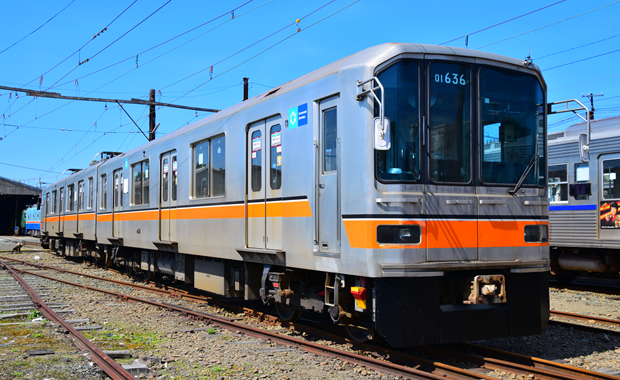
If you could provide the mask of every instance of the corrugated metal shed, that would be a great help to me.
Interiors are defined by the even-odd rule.
[[[0,196],[9,195],[32,195],[36,196],[41,194],[41,189],[5,178],[0,176]]]

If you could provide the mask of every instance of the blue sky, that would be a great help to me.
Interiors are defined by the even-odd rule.
[[[121,99],[146,98],[151,87],[157,91],[157,100],[198,107],[223,109],[242,101],[242,77],[250,78],[250,96],[256,95],[365,48],[387,42],[410,42],[465,47],[465,35],[469,35],[468,48],[519,58],[531,57],[542,69],[548,85],[549,102],[575,98],[590,103],[581,93],[605,94],[595,98],[596,119],[620,115],[620,1],[606,0],[577,1],[565,0],[502,2],[481,0],[473,2],[455,1],[356,0],[312,1],[276,0],[197,1],[185,0],[135,0],[97,2],[82,0],[32,1],[4,2],[0,44],[0,85],[55,92],[63,95]],[[74,102],[32,97],[0,89],[0,176],[36,185],[57,180],[66,168],[85,168],[99,151],[125,151],[147,141],[123,111],[113,103]],[[210,114],[162,107],[157,110],[158,133],[168,133]],[[124,105],[127,111],[143,130],[148,130],[148,108],[140,105]],[[549,131],[561,130],[578,121],[577,117],[564,114],[549,117]]]

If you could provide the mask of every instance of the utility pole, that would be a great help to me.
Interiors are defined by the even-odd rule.
[[[243,101],[247,100],[248,98],[248,82],[249,78],[244,77],[243,80],[244,90]]]
[[[604,96],[602,92],[601,93],[600,95],[595,95],[591,93],[589,93],[585,95],[582,92],[582,97],[586,97],[590,99],[591,103],[591,109],[590,116],[590,120],[594,120],[594,110],[593,101],[595,96]]]
[[[155,116],[156,109],[154,104],[155,100],[155,91],[154,89],[150,89],[149,98],[149,102],[151,103],[149,106],[149,136],[148,140],[152,142],[155,138],[156,125],[155,122]]]

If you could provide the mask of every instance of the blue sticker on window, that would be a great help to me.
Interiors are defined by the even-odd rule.
[[[301,105],[297,107],[290,108],[288,114],[288,128],[291,129],[308,124],[308,120],[307,103]]]

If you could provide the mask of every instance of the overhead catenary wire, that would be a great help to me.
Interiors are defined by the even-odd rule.
[[[50,22],[57,16],[65,10],[72,4],[76,1],[74,0],[73,0],[48,20],[45,22],[40,26],[22,38],[0,52],[0,54],[4,53],[5,52],[22,41],[24,40],[31,35],[35,33]]]
[[[597,8],[581,13],[577,15],[566,18],[562,20],[557,21],[532,30],[505,38],[476,48],[473,50],[478,50],[490,46],[518,37],[531,33],[535,32],[554,25],[571,20],[578,17],[597,11],[616,4],[620,2],[619,0]]]
[[[575,61],[566,63],[549,68],[544,69],[541,71],[546,71],[566,66],[596,58],[614,53],[620,52],[620,49],[619,49],[608,52],[589,57],[585,58]]]
[[[610,37],[585,44],[561,51],[549,54],[539,57],[532,57],[532,60],[539,60],[552,56],[560,54],[578,49],[596,44],[602,42],[612,39],[616,37],[620,36],[620,34],[617,34]]]
[[[564,2],[567,0],[562,0],[557,2],[535,10],[526,13],[512,18],[485,28],[467,34],[453,39],[439,44],[440,45],[444,45],[451,42],[482,32],[498,26],[518,19],[523,17],[551,7]]]
[[[200,25],[178,35],[154,46],[129,57],[116,62],[90,73],[77,78],[77,80],[81,80],[92,75],[96,74],[130,60],[134,59],[136,55],[141,55],[174,40],[179,37],[208,24],[229,14],[233,11],[237,10],[250,2],[250,0],[240,6],[224,13]],[[140,64],[140,68],[163,56],[196,39],[221,26],[235,19],[229,19],[213,28],[197,36],[174,48],[146,62]],[[254,8],[235,16],[236,19],[243,15],[261,7],[276,0],[270,0]],[[104,86],[116,80],[125,75],[138,69],[139,68],[133,68],[128,72],[105,84]],[[72,81],[68,81],[57,85],[60,86],[74,82]]]
[[[161,55],[141,65],[144,66],[149,63],[178,48],[203,35],[232,20],[231,19],[200,35]],[[133,67],[133,69],[110,81],[85,94],[86,95],[93,93],[128,74],[137,69]],[[50,114],[61,109],[70,104],[74,101],[69,101],[71,102],[66,103],[61,106],[54,109],[26,123],[28,124],[34,121]],[[240,14],[234,17],[236,19],[243,15],[248,13],[274,1],[275,0],[270,0],[258,6]],[[103,68],[85,76],[76,79],[79,80],[85,77],[104,70],[117,64],[126,61],[127,59],[114,64]],[[213,19],[215,20],[223,16],[230,14],[230,11],[229,11]],[[12,113],[12,115],[16,113],[20,110],[26,106],[31,103],[29,103],[19,108],[19,109]],[[5,134],[5,138],[12,133],[16,131],[14,130],[9,133],[10,134]],[[68,83],[73,83],[73,81],[60,84],[59,86],[64,85]],[[47,90],[51,89],[53,87],[49,87]],[[57,80],[56,84],[59,82]],[[240,7],[233,9],[234,10]]]

